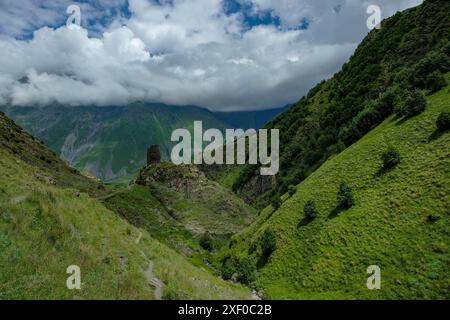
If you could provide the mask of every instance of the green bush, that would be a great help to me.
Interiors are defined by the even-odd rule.
[[[387,151],[382,154],[383,168],[385,170],[391,169],[392,168],[399,164],[401,160],[401,158],[398,152],[394,149],[390,147]]]
[[[354,204],[354,200],[352,190],[345,182],[341,182],[339,189],[338,195],[337,200],[338,198],[338,204],[339,208],[343,209],[347,209],[352,207]]]
[[[427,87],[426,86],[428,76],[435,72],[444,73],[448,72],[450,69],[450,59],[444,52],[438,51],[436,52],[431,52],[415,66],[414,75],[412,79],[414,85],[421,88]]]
[[[221,271],[222,277],[222,278],[226,280],[230,280],[237,271],[236,267],[232,260],[230,259],[228,259],[223,263]]]
[[[237,267],[238,277],[239,281],[245,284],[248,284],[256,280],[257,274],[257,266],[256,259],[252,256],[245,256],[240,259]]]
[[[421,113],[426,110],[427,103],[426,99],[422,92],[418,90],[417,90],[412,93],[409,96],[406,100],[403,106],[398,110],[397,111],[398,115],[409,118],[417,115]]]
[[[312,220],[316,218],[317,216],[316,207],[316,203],[312,200],[310,200],[305,204],[304,209],[304,213],[307,219]]]
[[[432,73],[427,77],[425,85],[426,89],[430,90],[431,93],[434,93],[440,90],[446,86],[447,86],[447,81],[445,77],[440,72],[436,71]]]
[[[297,187],[293,185],[289,185],[288,190],[289,195],[292,196],[297,192]]]
[[[214,249],[214,241],[209,232],[206,232],[206,233],[202,235],[199,241],[200,246],[204,249],[210,252],[212,252]]]
[[[450,129],[450,112],[442,112],[439,116],[436,122],[436,124],[439,130],[442,131],[442,132]]]
[[[277,246],[275,233],[271,230],[265,230],[260,239],[261,245],[263,252],[263,254],[267,256],[271,254],[275,251]]]

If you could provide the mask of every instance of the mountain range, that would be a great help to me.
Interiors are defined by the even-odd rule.
[[[214,113],[202,108],[191,106],[173,106],[161,104],[137,103],[125,106],[99,107],[91,106],[67,107],[59,105],[42,107],[36,106],[4,106],[0,108],[26,130],[41,140],[71,165],[88,174],[108,182],[129,182],[145,163],[148,145],[155,144],[160,145],[163,160],[169,160],[172,146],[171,135],[174,130],[181,128],[192,130],[194,121],[203,121],[204,128],[231,129],[245,129],[252,128],[259,129],[285,109],[278,109],[250,112],[222,112]]]
[[[194,120],[203,120],[205,127],[225,128],[234,124],[245,125],[240,115],[219,116],[200,108],[142,104],[119,107],[3,107],[7,114],[0,114],[0,299],[343,299],[347,300],[364,299],[449,299],[450,171],[450,2],[445,0],[425,0],[422,5],[400,12],[385,21],[365,38],[349,61],[331,78],[319,84],[291,107],[266,124],[264,128],[280,130],[281,172],[275,177],[261,177],[258,166],[218,166],[175,165],[167,161],[145,164],[144,159],[147,144],[160,143],[165,160],[171,144],[164,144],[173,129],[183,127],[190,129]],[[77,265],[82,271],[82,290],[67,290],[67,269]],[[128,185],[104,182],[126,178]],[[253,118],[245,113],[253,126],[262,122]],[[90,177],[79,170],[102,177],[104,181]]]

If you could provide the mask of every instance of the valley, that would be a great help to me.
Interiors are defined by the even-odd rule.
[[[420,5],[398,13],[383,21],[380,29],[372,29],[343,68],[327,80],[320,82],[290,107],[261,111],[214,112],[194,106],[177,106],[139,101],[122,106],[19,105],[4,103],[0,107],[0,300],[448,300],[450,298],[450,1],[427,0]],[[235,147],[247,147],[247,140],[223,140],[227,129],[262,129],[259,133],[271,132],[270,138],[280,138],[268,147],[257,136],[254,145],[275,156],[274,163],[251,161],[251,138],[248,139],[248,148],[239,154],[240,162],[227,165],[226,148],[233,149],[228,156],[236,156]],[[171,141],[172,133],[177,129],[187,137],[189,147],[181,153],[192,161],[170,162],[176,141]],[[80,289],[66,286],[71,265],[81,271]],[[204,143],[222,139],[220,145],[192,157],[191,138],[196,150],[202,149]],[[179,310],[184,313],[211,314],[211,309],[189,309],[187,305]],[[277,172],[264,176],[265,167],[275,163]],[[205,142],[203,130],[216,129]]]

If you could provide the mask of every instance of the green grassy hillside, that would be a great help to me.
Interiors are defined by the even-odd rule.
[[[208,180],[202,172],[193,165],[184,165],[178,166],[168,163],[162,163],[149,166],[141,170],[135,183],[105,199],[105,204],[135,226],[148,231],[151,236],[165,243],[179,252],[202,264],[202,260],[207,257],[207,252],[201,248],[200,241],[203,236],[208,236],[214,242],[213,246],[218,247],[234,234],[250,224],[255,216],[255,210],[246,204],[234,194],[217,183]]]
[[[290,198],[285,200],[280,209],[275,211],[270,207],[263,210],[254,223],[233,238],[229,249],[223,250],[217,257],[218,261],[225,262],[231,269],[242,257],[253,256],[259,263],[258,277],[253,283],[266,291],[266,297],[280,299],[398,299],[450,299],[449,267],[450,263],[450,202],[450,132],[440,133],[436,130],[436,120],[442,111],[450,112],[450,86],[442,90],[428,98],[428,107],[425,112],[408,120],[390,117],[358,142],[324,164],[297,187],[297,192]],[[342,180],[353,189],[355,205],[347,210],[337,210],[337,193]],[[396,148],[401,156],[401,164],[386,172],[379,170],[382,166],[381,155],[390,147]],[[381,266],[382,285],[381,290],[369,291],[366,286],[367,276],[366,270],[369,265]],[[262,234],[270,229],[276,240],[276,249],[266,261],[262,261]],[[310,199],[316,202],[317,218],[311,221],[305,217],[304,206]]]
[[[239,286],[220,280],[207,271],[195,267],[174,251],[150,237],[146,231],[137,229],[104,207],[101,203],[85,194],[78,195],[76,189],[61,189],[42,182],[33,176],[40,171],[14,158],[0,149],[0,165],[2,172],[0,179],[0,268],[0,299],[154,299],[153,290],[144,273],[148,266],[148,258],[154,262],[154,274],[164,282],[163,298],[206,299],[242,299],[250,298],[249,291]],[[70,265],[78,265],[81,269],[82,289],[70,291],[66,287],[66,268]],[[141,232],[142,234],[139,244],[135,244]]]
[[[275,188],[271,186],[271,181],[259,181],[259,167],[249,166],[239,172],[233,183],[233,190],[249,202],[259,207],[264,207],[287,191],[290,185],[296,185],[306,178],[328,159],[354,143],[392,114],[403,97],[408,95],[416,89],[425,90],[434,90],[436,74],[450,72],[450,2],[446,0],[425,0],[422,5],[398,13],[382,22],[381,29],[375,29],[364,39],[348,62],[330,79],[319,84],[287,111],[268,124],[267,128],[280,129],[280,170]],[[211,176],[220,178],[224,175],[216,174]],[[262,186],[256,189],[255,185]]]
[[[103,199],[114,191],[93,180],[83,176],[60,160],[48,149],[22,130],[1,113],[0,116],[0,299],[151,299],[156,298],[179,299],[251,299],[249,290],[241,286],[219,279],[206,267],[197,267],[188,262],[183,256],[151,237],[145,229],[138,229],[114,212],[106,208],[99,199]],[[68,290],[66,286],[66,268],[71,265],[78,265],[81,269],[82,290]],[[155,286],[155,279],[159,285]]]

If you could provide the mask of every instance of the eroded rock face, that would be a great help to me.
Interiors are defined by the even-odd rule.
[[[276,176],[263,176],[256,174],[246,183],[245,187],[238,191],[237,193],[245,202],[250,204],[255,202],[259,196],[269,191],[274,189],[276,185]]]
[[[185,190],[186,184],[198,186],[202,186],[206,184],[207,180],[204,174],[194,165],[181,165],[177,166],[169,163],[161,163],[159,166],[154,163],[146,167],[140,174],[136,182],[142,185],[149,185],[154,182],[161,183],[178,192]]]

